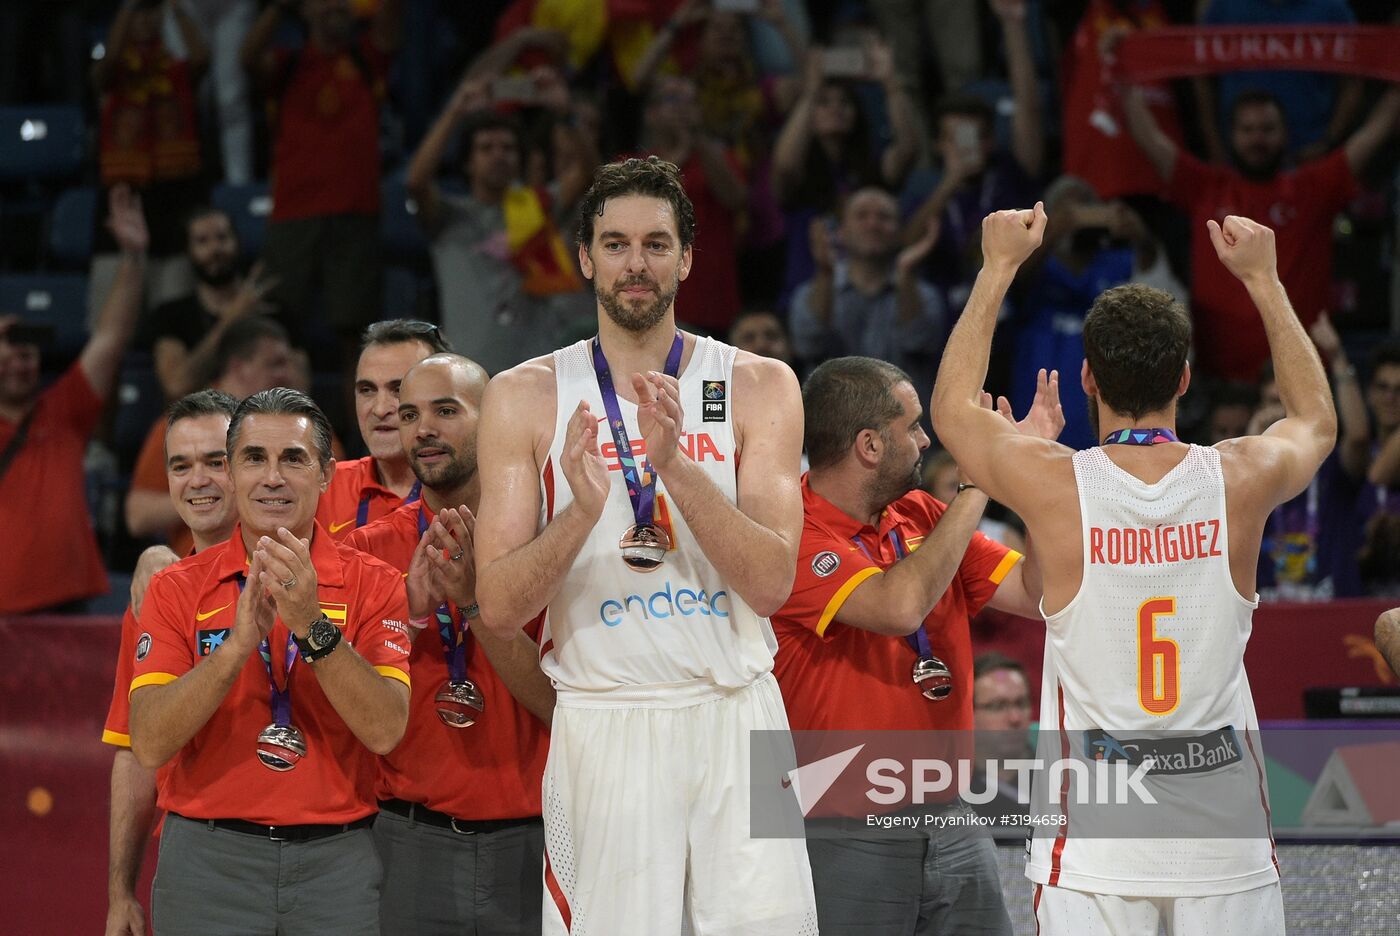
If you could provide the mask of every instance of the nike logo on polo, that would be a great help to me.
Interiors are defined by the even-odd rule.
[[[196,613],[196,620],[200,622],[204,621],[225,610],[232,605],[230,603],[210,611]]]
[[[354,522],[354,519],[337,524],[333,522],[329,528],[329,532],[334,535]]]

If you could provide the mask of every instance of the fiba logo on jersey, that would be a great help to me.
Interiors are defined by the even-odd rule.
[[[702,422],[724,422],[726,418],[726,382],[722,380],[705,380],[702,386]]]

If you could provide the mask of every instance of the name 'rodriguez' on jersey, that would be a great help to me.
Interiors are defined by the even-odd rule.
[[[1144,565],[1167,564],[1221,556],[1220,541],[1221,521],[1217,518],[1177,526],[1135,527],[1108,527],[1092,526],[1088,529],[1089,563],[1097,565]]]

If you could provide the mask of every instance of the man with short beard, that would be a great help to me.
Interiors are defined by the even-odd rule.
[[[538,664],[538,619],[506,639],[478,626],[472,532],[481,492],[476,446],[480,404],[489,377],[478,364],[455,354],[437,354],[418,363],[404,376],[399,395],[399,436],[422,490],[421,498],[352,533],[345,542],[406,572],[414,681],[404,742],[379,761],[380,813],[373,831],[386,872],[379,904],[384,934],[436,931],[483,932],[507,936],[539,933],[544,840],[540,794],[554,693]],[[444,716],[443,695],[457,685],[471,687],[468,698]],[[473,881],[473,900],[464,900],[444,881]]]
[[[180,559],[166,547],[152,547],[143,554],[134,574],[131,603],[123,617],[113,694],[101,740],[116,747],[111,773],[111,793],[107,935],[112,936],[143,936],[146,917],[135,891],[155,814],[158,779],[169,769],[153,770],[139,765],[129,747],[129,694],[140,630],[138,623],[144,593],[152,575]],[[226,432],[238,400],[227,394],[213,389],[193,393],[172,404],[165,417],[164,452],[170,502],[193,536],[192,554],[228,539],[237,520],[232,483],[227,467]]]
[[[1192,238],[1190,290],[1198,374],[1254,382],[1270,355],[1266,336],[1244,287],[1218,264],[1206,222],[1220,223],[1229,214],[1261,219],[1275,230],[1280,277],[1304,326],[1309,328],[1327,306],[1331,280],[1331,231],[1335,215],[1359,193],[1358,178],[1394,129],[1400,109],[1400,88],[1389,89],[1364,123],[1337,151],[1294,168],[1283,165],[1289,136],[1279,101],[1266,92],[1241,93],[1233,103],[1231,145],[1234,167],[1208,165],[1182,149],[1157,123],[1138,88],[1127,90],[1124,100],[1130,131],[1167,187],[1167,197],[1190,215]]]
[[[153,353],[155,369],[166,398],[173,400],[209,384],[214,376],[219,343],[230,326],[252,315],[271,311],[264,299],[273,281],[262,276],[259,264],[246,276],[240,273],[240,254],[238,238],[229,216],[220,209],[205,207],[192,212],[186,223],[186,253],[197,282],[193,293],[162,304],[153,311],[143,344],[149,344]]]
[[[481,626],[510,638],[543,610],[542,667],[558,691],[543,790],[546,852],[543,933],[676,936],[687,909],[695,931],[795,936],[816,931],[810,873],[801,839],[750,837],[750,730],[786,731],[787,723],[772,667],[773,634],[768,619],[791,589],[801,518],[799,486],[801,403],[796,378],[787,366],[675,328],[675,295],[692,266],[696,218],[675,166],[653,157],[601,166],[583,202],[578,259],[597,296],[599,334],[496,376],[485,394],[478,450],[483,488],[475,541]]]
[[[924,412],[908,375],[892,364],[866,357],[843,357],[820,365],[804,383],[805,442],[811,467],[802,484],[804,520],[794,591],[773,619],[778,647],[775,669],[794,731],[890,730],[962,732],[953,743],[970,744],[974,696],[970,620],[984,605],[1029,618],[1038,617],[1039,573],[1036,564],[976,531],[989,498],[974,486],[963,483],[949,505],[919,490],[922,455],[931,442],[923,429]],[[924,823],[912,838],[839,829],[840,835],[810,835],[807,842],[822,932],[846,933],[861,929],[895,936],[919,933],[1010,933],[991,840],[953,824]],[[1034,406],[1018,430],[1052,440],[1064,426],[1057,386],[1042,370]],[[945,669],[951,689],[939,698],[915,677],[922,669]],[[936,811],[965,818],[968,809],[950,792],[946,801],[918,807],[920,815]],[[925,852],[939,857],[936,865],[925,862]]]

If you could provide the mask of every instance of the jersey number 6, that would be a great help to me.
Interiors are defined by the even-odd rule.
[[[1180,674],[1179,647],[1175,641],[1156,633],[1157,617],[1176,614],[1175,599],[1171,597],[1156,597],[1141,603],[1138,614],[1138,693],[1140,706],[1151,715],[1164,716],[1174,711],[1179,702],[1179,684]]]

